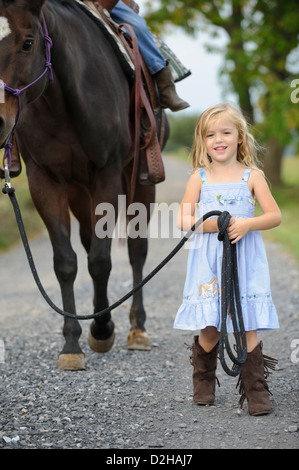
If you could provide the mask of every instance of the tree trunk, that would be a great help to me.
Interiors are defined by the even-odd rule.
[[[263,160],[263,169],[267,178],[269,179],[271,185],[276,186],[280,185],[282,181],[281,178],[281,174],[282,158],[284,149],[283,145],[279,143],[278,139],[275,137],[271,137],[265,146],[266,148],[265,154]]]

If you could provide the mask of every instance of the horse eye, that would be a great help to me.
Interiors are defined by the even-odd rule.
[[[31,49],[33,45],[33,39],[26,39],[22,46],[22,51],[27,52],[29,52]]]

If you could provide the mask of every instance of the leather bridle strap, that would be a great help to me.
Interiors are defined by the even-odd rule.
[[[34,81],[30,83],[21,89],[13,88],[4,83],[4,89],[8,92],[17,97],[18,101],[18,112],[16,118],[15,123],[6,143],[4,147],[3,168],[10,168],[12,163],[11,151],[14,132],[20,116],[21,110],[21,105],[20,94],[39,81],[43,77],[48,73],[50,83],[54,82],[53,81],[53,74],[51,60],[51,53],[52,41],[49,36],[47,27],[45,19],[42,13],[42,22],[44,31],[45,49],[46,61],[45,68],[41,75],[37,77]]]

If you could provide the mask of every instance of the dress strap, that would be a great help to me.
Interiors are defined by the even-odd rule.
[[[198,169],[201,175],[201,180],[202,184],[207,183],[207,178],[205,170],[202,168],[200,168]]]
[[[247,182],[249,178],[251,172],[251,168],[246,168],[248,169],[245,169],[242,179],[242,181]]]

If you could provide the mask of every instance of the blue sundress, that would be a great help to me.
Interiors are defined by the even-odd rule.
[[[223,246],[223,242],[218,240],[218,233],[194,233],[189,243],[189,248],[186,278],[183,295],[183,302],[177,312],[174,323],[174,328],[186,330],[201,330],[208,326],[214,326],[220,332],[221,324],[221,273]],[[275,329],[279,328],[278,316],[271,295],[269,270],[266,254],[262,237],[260,231],[250,231],[236,244],[237,252],[238,273],[241,302],[245,331]],[[255,212],[255,201],[248,187],[248,179],[252,169],[245,169],[241,182],[229,183],[208,183],[204,169],[200,169],[202,185],[198,208],[200,216],[212,210],[228,211],[234,217],[246,218],[253,217]],[[233,327],[231,319],[228,314],[227,323],[227,331],[232,333]]]

